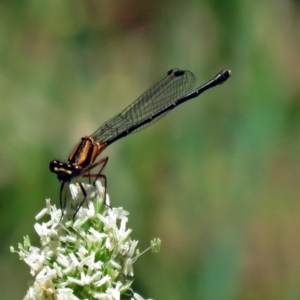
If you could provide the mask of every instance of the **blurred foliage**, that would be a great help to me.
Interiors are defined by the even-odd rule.
[[[0,91],[1,95],[0,126],[1,141],[0,202],[1,207],[0,294],[6,300],[23,298],[31,279],[28,268],[9,252],[9,246],[17,244],[28,233],[34,241],[33,223],[35,214],[44,206],[47,197],[58,204],[59,182],[48,170],[49,161],[56,158],[64,161],[80,137],[91,133],[106,120],[122,110],[172,67],[191,70],[197,77],[199,86],[223,68],[231,68],[233,76],[227,83],[178,108],[147,130],[119,141],[104,151],[110,158],[105,172],[108,179],[108,191],[114,205],[123,207],[131,213],[131,225],[142,250],[150,238],[162,238],[162,252],[158,255],[147,254],[136,266],[135,289],[144,296],[159,299],[300,299],[300,239],[298,230],[300,225],[300,84],[300,17],[300,1],[193,0],[179,1],[50,0],[8,0],[0,2]]]

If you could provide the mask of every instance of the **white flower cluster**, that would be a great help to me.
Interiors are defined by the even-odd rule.
[[[98,299],[109,300],[119,300],[123,294],[137,300],[144,299],[133,291],[130,287],[133,280],[133,264],[138,257],[136,247],[138,242],[130,239],[131,229],[126,229],[129,213],[121,208],[111,208],[104,204],[103,198],[104,190],[99,181],[94,185],[84,185],[89,198],[76,214],[75,223],[68,207],[62,219],[62,211],[50,205],[50,200],[46,200],[46,207],[36,217],[37,221],[47,214],[51,216],[49,221],[35,224],[35,229],[40,238],[41,247],[31,246],[29,238],[24,237],[24,243],[18,245],[19,251],[11,250],[19,253],[20,259],[24,260],[30,267],[32,276],[35,276],[35,282],[29,289],[24,300],[43,300],[47,299],[66,300]],[[82,195],[78,185],[71,185],[70,188],[73,199],[82,199]],[[151,249],[157,251],[160,246],[160,240],[158,239],[151,243]],[[105,203],[108,203],[108,195],[106,195]]]

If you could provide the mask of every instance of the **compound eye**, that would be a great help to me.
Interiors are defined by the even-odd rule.
[[[49,167],[50,171],[55,173],[57,171],[57,167],[62,164],[56,160],[52,160],[49,165]]]

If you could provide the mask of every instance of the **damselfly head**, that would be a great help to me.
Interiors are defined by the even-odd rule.
[[[56,174],[58,179],[61,181],[68,181],[71,179],[80,175],[80,170],[77,168],[67,163],[64,163],[56,160],[52,160],[49,165],[49,167],[50,171]]]

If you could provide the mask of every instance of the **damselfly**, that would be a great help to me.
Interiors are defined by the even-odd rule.
[[[61,183],[60,188],[60,204],[63,212],[66,207],[67,189],[72,179],[76,180],[83,194],[83,198],[81,202],[77,207],[73,216],[74,219],[78,211],[83,204],[86,198],[86,192],[80,180],[81,177],[93,179],[94,183],[99,178],[103,178],[105,191],[106,193],[107,182],[106,177],[102,172],[108,160],[108,156],[97,160],[97,158],[104,149],[111,144],[121,138],[145,128],[153,123],[177,106],[189,100],[198,96],[205,91],[217,85],[224,83],[230,76],[230,70],[224,70],[219,72],[216,76],[206,83],[195,90],[191,91],[196,81],[195,77],[192,72],[176,69],[172,69],[163,76],[159,81],[119,114],[109,120],[97,129],[93,134],[83,137],[70,154],[67,163],[56,160],[51,161],[49,166],[51,172],[55,173]]]

